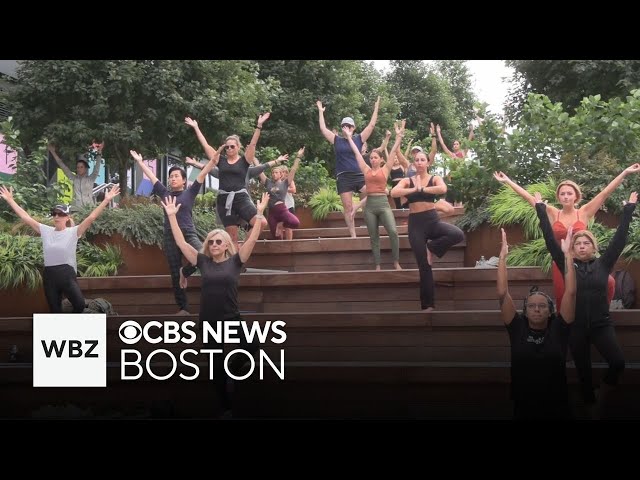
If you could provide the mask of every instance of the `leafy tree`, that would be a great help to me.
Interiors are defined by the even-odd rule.
[[[384,79],[372,66],[363,61],[341,60],[291,60],[273,61],[257,61],[259,68],[258,78],[279,87],[271,95],[272,115],[262,133],[260,144],[278,149],[283,152],[292,152],[305,145],[305,160],[315,159],[324,163],[332,173],[335,166],[333,149],[319,131],[316,101],[321,100],[326,108],[325,117],[328,128],[339,128],[340,119],[348,115],[354,118],[359,131],[369,122],[377,96],[382,96],[377,126],[369,141],[370,145],[378,145],[382,140],[385,129],[391,126],[399,111],[397,104],[389,95]]]
[[[459,66],[449,68],[441,65],[440,69],[446,72],[446,75],[418,60],[391,61],[392,70],[386,77],[391,92],[397,99],[400,105],[400,117],[407,119],[406,128],[417,132],[418,136],[415,143],[424,146],[430,144],[429,131],[430,122],[441,125],[443,137],[447,139],[460,138],[466,138],[467,113],[459,115],[469,106],[465,104],[459,105],[455,95],[459,94],[463,99],[468,97],[459,93],[464,87],[464,73]],[[457,82],[454,86],[450,81],[455,76]]]
[[[583,98],[599,94],[603,100],[626,96],[632,89],[640,87],[640,61],[634,60],[511,60],[506,63],[515,69],[506,110],[511,123],[516,123],[522,111],[529,93],[545,94],[553,102],[561,102],[567,111],[571,112],[579,107]]]
[[[57,184],[50,187],[46,187],[46,176],[42,168],[47,154],[47,142],[41,141],[34,145],[35,149],[27,154],[20,144],[20,131],[14,128],[12,116],[5,121],[0,123],[0,130],[4,136],[4,143],[17,154],[16,160],[14,165],[15,173],[9,181],[3,183],[8,187],[13,187],[15,199],[19,205],[28,211],[37,215],[43,215],[49,212],[53,205],[57,202],[57,198],[67,187],[61,184]],[[1,201],[0,206],[0,215],[8,220],[18,218],[6,201]]]
[[[28,145],[44,135],[61,146],[62,154],[80,151],[94,139],[105,141],[104,156],[109,166],[118,171],[123,184],[126,180],[126,170],[132,164],[128,151],[133,148],[150,157],[179,149],[192,155],[202,151],[191,129],[184,125],[185,115],[195,117],[212,144],[220,142],[229,134],[251,135],[257,114],[267,106],[270,86],[257,79],[257,70],[254,62],[244,61],[157,60],[77,61],[21,61],[17,71],[19,87],[8,98],[11,110],[16,112],[15,122],[25,135],[24,140]]]

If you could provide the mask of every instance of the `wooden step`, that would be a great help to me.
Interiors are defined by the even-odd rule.
[[[306,239],[331,238],[339,238],[350,237],[350,232],[346,226],[345,227],[323,228],[293,229],[293,240]],[[369,237],[368,231],[366,226],[360,226],[355,228],[357,237]],[[396,229],[399,235],[407,235],[407,225],[400,225],[396,227]],[[263,240],[265,239],[269,240],[271,239],[269,230],[263,230],[260,235],[259,239]],[[381,226],[379,229],[380,236],[388,236],[385,228]]]
[[[419,290],[419,272],[415,269],[406,269],[401,271],[389,270],[379,271],[347,271],[275,273],[244,273],[239,278],[239,301],[241,310],[255,312],[370,312],[394,310],[401,311],[420,311]],[[78,278],[78,282],[86,298],[104,298],[111,302],[116,312],[123,315],[154,314],[158,315],[177,313],[169,275],[150,276]],[[496,269],[454,268],[435,268],[433,272],[435,283],[435,300],[437,310],[490,310],[496,308]],[[536,267],[509,267],[510,294],[519,305],[528,292],[531,285],[538,285],[545,293],[552,294],[551,278]],[[194,276],[189,279],[187,293],[191,312],[198,312],[200,300],[200,276]]]
[[[346,226],[343,213],[341,212],[331,212],[325,219],[316,221],[319,227],[327,227],[329,228],[342,227]],[[408,225],[409,209],[392,209],[397,226],[404,225]],[[449,223],[455,223],[464,213],[464,207],[459,207],[454,209],[454,213],[449,215],[440,215],[441,219]],[[356,227],[365,226],[363,211],[358,211],[355,216],[355,223]]]
[[[282,241],[261,240],[257,242],[247,265],[250,268],[270,269],[296,272],[350,270],[373,270],[374,266],[370,238],[323,238]],[[464,253],[465,241],[452,247],[442,258],[433,257],[433,264],[435,268],[460,267],[464,266]],[[399,237],[400,257],[400,263],[403,268],[416,268],[416,262],[407,235]],[[381,257],[381,269],[393,269],[390,240],[388,237],[380,237]]]

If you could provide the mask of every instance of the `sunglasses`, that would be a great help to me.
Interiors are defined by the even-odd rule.
[[[62,212],[54,211],[53,213],[52,211],[52,216],[54,217],[58,216],[63,217],[69,216],[68,215]]]
[[[236,145],[225,145],[224,149],[226,150],[229,149],[235,149],[236,147]]]
[[[215,244],[220,246],[221,245],[223,244],[223,240],[221,239],[211,239],[209,240],[208,241],[208,245],[210,246],[214,244],[215,241]]]

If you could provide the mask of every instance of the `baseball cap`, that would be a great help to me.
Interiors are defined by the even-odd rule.
[[[65,213],[63,214],[69,215],[70,211],[70,209],[69,205],[63,204],[59,204],[55,206],[51,211],[52,214],[57,211],[58,212]]]
[[[355,129],[355,123],[352,117],[344,117],[341,122],[341,126],[346,124],[349,125],[353,126]]]

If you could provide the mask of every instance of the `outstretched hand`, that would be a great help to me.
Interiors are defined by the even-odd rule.
[[[268,203],[269,199],[269,195],[266,191],[262,196],[261,200],[258,203],[256,207],[257,209],[257,214],[262,215]]]
[[[343,126],[342,129],[343,133],[344,133],[346,138],[352,138],[352,135],[351,128],[347,126]]]
[[[637,203],[638,194],[635,191],[630,194],[630,196],[628,202],[627,201],[623,201],[623,205],[625,205],[628,203]]]
[[[172,196],[167,196],[166,198],[165,196],[165,201],[161,202],[168,216],[177,214],[178,211],[181,205],[182,204],[176,204],[176,197]]]
[[[624,172],[626,173],[624,174],[635,173],[640,172],[640,163],[636,163],[626,168]]]
[[[268,120],[269,119],[271,114],[270,112],[267,112],[261,115],[260,115],[257,121],[257,124],[258,128],[261,128],[264,122]]]
[[[533,196],[535,200],[535,203],[548,203],[545,201],[543,201],[541,194],[538,192],[534,192]]]
[[[316,105],[318,109],[320,112],[324,112],[325,111],[325,107],[323,105],[321,100],[317,100]]]
[[[130,150],[130,153],[133,158],[138,162],[142,162],[143,159],[141,154],[137,152],[134,150]]]
[[[297,153],[297,157],[302,158],[304,155],[305,150],[305,146],[304,146],[300,148]]]
[[[8,190],[5,186],[0,186],[0,197],[8,201],[12,199],[13,199],[13,188],[11,187],[10,186]]]
[[[120,193],[120,185],[116,185],[113,187],[105,193],[105,199],[109,202],[114,198]]]
[[[500,259],[504,259],[508,256],[509,246],[507,242],[507,236],[505,231],[504,228],[501,228],[501,234],[502,238],[501,249],[499,255]]]
[[[501,171],[499,172],[494,172],[494,178],[498,181],[502,183],[505,183],[509,181],[510,180],[508,176]]]
[[[562,251],[565,255],[569,255],[571,253],[573,245],[572,246],[573,226],[571,226],[567,229],[567,233],[566,237],[567,238],[561,239],[561,247]]]
[[[198,123],[197,121],[192,119],[189,117],[185,117],[185,124],[193,128],[194,128],[198,127]]]

